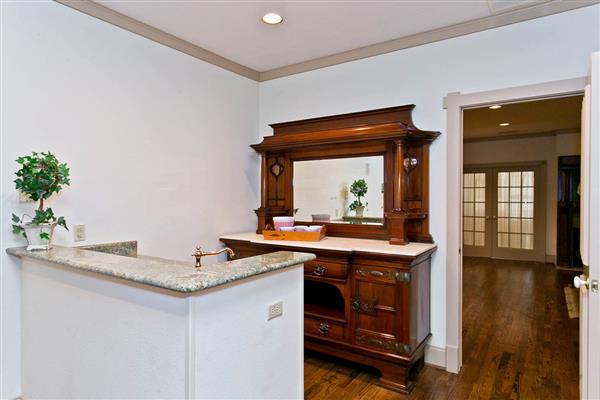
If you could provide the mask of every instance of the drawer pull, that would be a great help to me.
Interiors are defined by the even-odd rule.
[[[322,276],[326,273],[327,269],[326,267],[320,265],[316,265],[313,270],[313,272],[315,275]]]
[[[411,281],[411,272],[405,271],[390,271],[384,272],[376,270],[368,270],[369,275],[380,278],[393,280],[400,281]],[[356,268],[356,274],[360,276],[365,277],[367,272],[362,268]]]
[[[320,323],[319,325],[318,332],[324,335],[328,335],[329,333],[330,325],[325,323]]]

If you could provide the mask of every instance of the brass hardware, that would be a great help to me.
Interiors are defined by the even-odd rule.
[[[412,157],[408,156],[403,159],[403,165],[406,172],[409,173],[415,168],[416,168],[419,163],[419,159]]]
[[[599,290],[599,284],[598,280],[592,280],[591,283],[591,291],[594,292],[598,292]]]
[[[409,272],[396,272],[395,275],[396,276],[396,280],[403,281],[410,281],[411,279],[411,273]]]
[[[376,270],[368,270],[368,273],[372,276],[385,279],[392,279],[398,281],[411,281],[411,273],[407,271],[388,271],[384,272]],[[355,270],[357,274],[364,277],[366,274],[365,270],[361,268],[358,268]]]
[[[277,178],[281,175],[284,169],[283,165],[277,161],[276,162],[272,164],[270,168],[270,172]]]
[[[388,351],[392,351],[396,353],[405,353],[409,354],[411,351],[410,345],[393,341],[387,341],[375,338],[367,338],[361,335],[360,335],[355,338],[359,344],[366,344],[372,346],[381,347]]]
[[[315,275],[322,276],[326,273],[327,268],[319,265],[318,265],[314,267],[313,272]]]
[[[319,326],[318,330],[321,334],[325,335],[329,334],[329,330],[330,328],[329,324],[324,323],[320,323]]]
[[[359,297],[356,297],[351,300],[351,309],[357,312],[361,309],[360,308],[361,302]]]
[[[196,259],[196,261],[195,266],[196,270],[200,270],[201,266],[201,258],[204,256],[217,255],[227,251],[229,258],[229,259],[233,259],[235,256],[235,254],[233,250],[227,247],[224,248],[218,251],[210,252],[203,252],[199,246],[197,248],[196,246],[196,251],[192,254]]]
[[[351,299],[351,308],[356,312],[374,315],[377,313],[376,307],[377,303],[377,299],[373,299],[371,303],[366,303],[361,300],[360,296],[357,296]]]

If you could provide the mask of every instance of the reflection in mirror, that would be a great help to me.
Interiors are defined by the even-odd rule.
[[[294,162],[293,183],[295,216],[297,221],[342,223],[353,224],[383,224],[384,202],[383,188],[384,176],[384,156],[379,156],[361,157],[300,161]]]

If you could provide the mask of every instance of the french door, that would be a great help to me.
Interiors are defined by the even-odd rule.
[[[465,167],[463,179],[463,247],[465,256],[473,256],[520,260],[545,261],[545,226],[543,180],[540,165],[504,165],[471,168]]]

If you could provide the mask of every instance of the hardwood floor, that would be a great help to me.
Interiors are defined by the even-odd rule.
[[[577,273],[556,270],[553,265],[529,262],[465,258],[463,274],[463,367],[458,376],[427,365],[418,377],[416,387],[410,395],[403,395],[375,386],[378,371],[311,352],[305,356],[305,399],[498,399],[542,399],[546,400],[578,399],[578,319],[568,319],[563,289]]]

